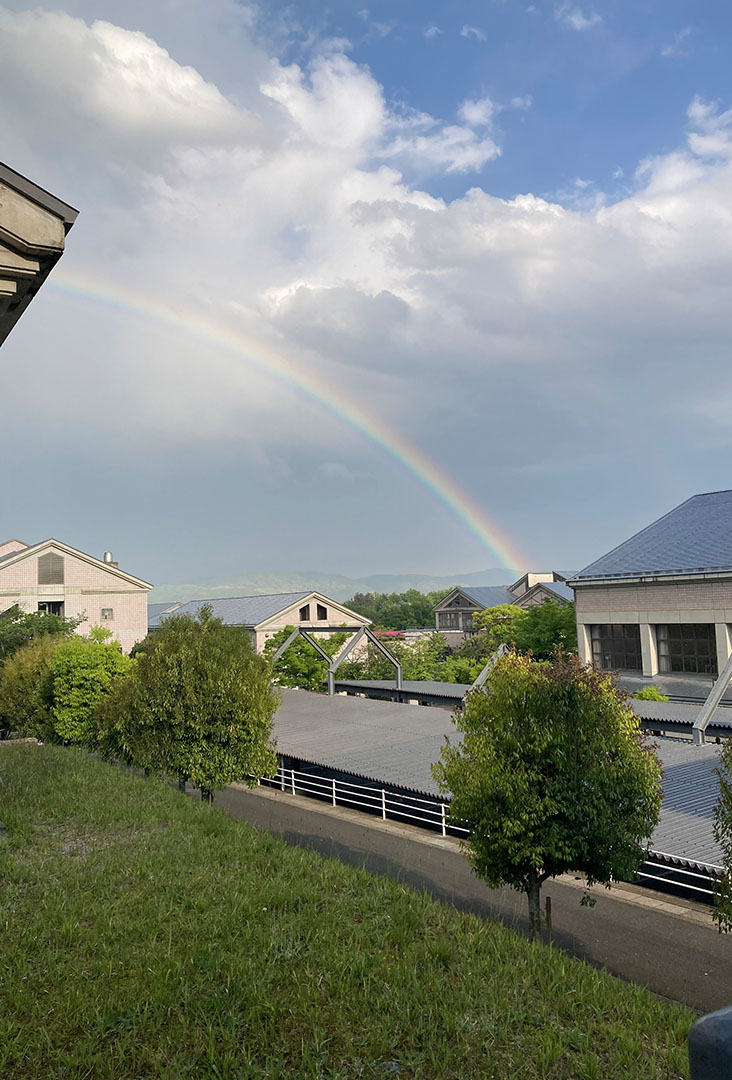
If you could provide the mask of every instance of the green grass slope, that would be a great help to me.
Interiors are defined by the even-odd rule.
[[[685,1040],[692,1014],[549,948],[532,945],[504,927],[480,921],[394,883],[296,849],[169,789],[60,747],[0,746],[0,1066],[2,1080],[37,1078],[207,1078],[247,1080],[287,1078],[506,1078],[615,1078],[645,1080],[686,1076]]]

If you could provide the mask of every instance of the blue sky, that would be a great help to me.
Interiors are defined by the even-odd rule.
[[[496,554],[371,439],[247,353],[227,351],[216,338],[240,335],[259,358],[272,355],[298,381],[332,391],[437,464],[535,569],[582,566],[693,493],[732,486],[732,376],[730,370],[732,259],[732,9],[712,2],[535,3],[263,4],[207,0],[151,4],[142,0],[63,0],[54,9],[0,1],[0,123],[4,161],[81,209],[59,271],[75,285],[73,295],[49,283],[3,348],[0,364],[0,533],[35,540],[51,534],[89,551],[113,550],[130,570],[158,583],[250,572],[319,569],[342,573],[471,571],[496,565]],[[190,330],[196,317],[219,329],[205,341]],[[122,310],[93,295],[138,296]],[[145,306],[172,313],[166,324],[149,320]]]

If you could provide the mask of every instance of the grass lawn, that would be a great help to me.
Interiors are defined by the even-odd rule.
[[[546,947],[533,946],[510,930],[444,906],[399,884],[289,846],[157,782],[138,778],[73,751],[49,746],[0,746],[0,974],[0,1078],[95,1078],[329,1078],[452,1078],[646,1080],[687,1076],[685,1038],[692,1013]]]

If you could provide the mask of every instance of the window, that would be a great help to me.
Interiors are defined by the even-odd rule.
[[[443,611],[438,613],[438,627],[441,629],[460,629],[460,614],[456,612]]]
[[[328,616],[327,610],[325,606],[321,604],[317,604],[317,620],[327,620]]]
[[[53,552],[48,552],[38,558],[38,585],[64,584],[64,562],[63,557]]]
[[[113,620],[114,616],[113,608],[101,608],[101,619],[104,621],[108,621]]]
[[[642,662],[639,624],[602,624],[592,626],[591,633],[593,666],[601,670],[635,670],[642,671]]]
[[[663,673],[683,672],[716,675],[718,671],[715,630],[714,624],[703,624],[676,624],[660,625],[656,627],[658,651],[659,670]]]
[[[301,622],[305,622],[310,621],[310,605],[308,604],[299,609],[299,618]]]
[[[64,601],[40,601],[38,604],[38,611],[63,617],[64,615]]]

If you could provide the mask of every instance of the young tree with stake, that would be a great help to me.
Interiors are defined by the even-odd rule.
[[[463,743],[447,742],[433,771],[442,791],[452,793],[450,817],[470,829],[464,849],[477,875],[493,887],[507,884],[527,894],[531,938],[537,938],[541,923],[540,889],[546,880],[569,871],[585,873],[588,884],[632,877],[647,854],[647,842],[658,819],[662,795],[660,765],[626,699],[617,690],[611,677],[582,664],[578,658],[557,653],[552,663],[536,664],[530,657],[509,653],[499,661],[482,689],[470,693],[454,720]]]

